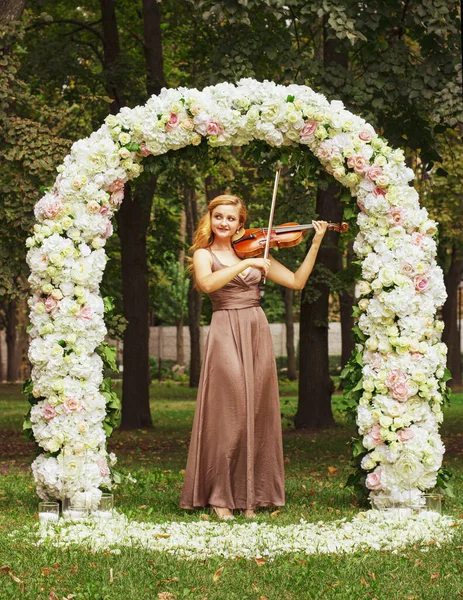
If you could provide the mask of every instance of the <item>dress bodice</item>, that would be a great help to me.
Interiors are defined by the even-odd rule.
[[[231,281],[221,288],[209,294],[212,304],[213,311],[221,310],[238,309],[260,306],[259,284],[262,274],[260,270],[251,266],[245,275],[241,274],[237,275]],[[217,256],[210,250],[212,258],[212,272],[228,267],[221,262]]]

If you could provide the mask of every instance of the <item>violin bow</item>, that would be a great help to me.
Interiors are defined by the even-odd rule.
[[[273,193],[269,222],[266,241],[264,255],[264,259],[268,259],[269,253],[271,233],[272,228],[273,224],[275,207],[276,203],[276,199],[280,177],[281,167],[278,167],[276,171]],[[263,283],[266,284],[266,276],[264,276]]]

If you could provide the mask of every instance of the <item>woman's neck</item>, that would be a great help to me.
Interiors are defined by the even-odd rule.
[[[214,240],[211,245],[211,249],[215,250],[216,251],[233,251],[233,248],[230,243],[227,245],[218,245]]]

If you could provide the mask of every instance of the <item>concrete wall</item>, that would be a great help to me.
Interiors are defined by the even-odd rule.
[[[160,356],[164,359],[176,360],[176,327],[150,327],[150,354],[156,358]],[[286,356],[286,331],[285,324],[270,324],[274,351],[276,356]],[[341,340],[340,323],[331,323],[329,329],[329,353],[332,355],[341,354]],[[189,331],[188,327],[184,327],[184,348],[186,364],[188,364],[190,358]],[[201,352],[203,352],[206,339],[209,327],[204,325],[201,329]],[[295,322],[295,340],[296,348],[299,338],[299,324]]]

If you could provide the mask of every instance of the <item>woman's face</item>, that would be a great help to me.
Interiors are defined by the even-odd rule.
[[[225,239],[233,236],[240,227],[239,216],[239,211],[238,207],[231,205],[219,205],[213,209],[211,216],[211,226],[214,236],[220,239]]]

